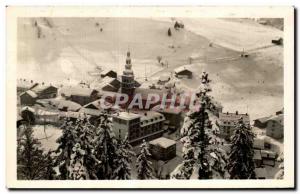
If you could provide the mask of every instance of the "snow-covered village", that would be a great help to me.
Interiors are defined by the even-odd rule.
[[[277,18],[107,18],[40,18],[18,18],[17,49],[17,176],[18,180],[81,180],[210,179],[284,179],[284,159],[283,154],[284,132],[283,77],[283,19]]]

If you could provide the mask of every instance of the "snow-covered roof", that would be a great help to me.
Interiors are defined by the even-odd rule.
[[[95,116],[99,116],[103,113],[101,111],[96,109],[86,108],[82,107],[79,111],[79,113],[83,113],[89,115]]]
[[[175,114],[179,114],[183,111],[181,109],[177,107],[171,108],[169,107],[161,108],[161,105],[157,105],[155,106],[150,110],[157,111],[163,113]]]
[[[168,139],[164,137],[160,137],[160,138],[155,139],[149,142],[149,144],[156,145],[161,146],[159,147],[167,148],[177,143],[173,140],[169,139]]]
[[[58,89],[54,86],[50,85],[44,85],[38,84],[34,87],[30,89],[36,93],[39,93],[49,88],[51,88]]]
[[[81,107],[81,105],[75,102],[67,100],[58,100],[58,109],[64,109],[62,108],[67,107],[67,110],[70,111],[78,111]]]
[[[270,117],[269,115],[268,117],[264,117],[256,119],[253,121],[258,121],[262,123],[263,123],[267,122]]]
[[[141,118],[141,125],[142,127],[148,125],[159,122],[164,121],[165,119],[164,115],[163,115],[160,113],[153,111],[147,111],[146,113],[145,111]]]
[[[125,112],[119,112],[113,115],[115,117],[125,120],[131,120],[142,117],[138,114],[133,113],[124,111]]]
[[[37,98],[37,94],[34,92],[30,90],[27,90],[27,91],[20,94],[20,96],[24,96],[22,95],[26,94],[32,97],[33,98]]]
[[[36,112],[37,115],[44,116],[50,116],[59,115],[59,113],[57,112],[53,112],[40,109],[39,108]]]
[[[158,80],[159,81],[169,81],[171,79],[170,75],[161,75]]]
[[[108,102],[107,102],[103,99],[100,99],[96,100],[92,102],[85,105],[84,104],[84,108],[98,109],[99,110],[104,109],[104,105],[102,108],[103,103],[105,106],[109,106],[112,105]]]
[[[183,65],[185,66],[181,66],[175,69],[174,70],[174,71],[176,74],[181,72],[184,71],[188,71],[192,72],[191,67],[191,65]]]
[[[90,96],[94,90],[90,88],[86,88],[80,87],[76,86],[78,87],[65,87],[61,88],[61,89],[60,93],[66,95],[64,96],[69,96],[73,95],[78,96]]]
[[[21,112],[25,111],[29,111],[33,113],[35,113],[35,111],[32,107],[26,106],[22,108],[21,111]]]
[[[278,114],[280,115],[276,115],[269,118],[268,121],[275,121],[280,124],[283,125],[283,121],[284,117],[283,114]]]
[[[250,122],[250,119],[248,114],[244,114],[230,113],[219,113],[219,119],[221,123],[220,124],[224,125],[225,123],[225,122],[229,124],[227,125],[233,125],[242,117],[244,122],[247,124],[251,123]],[[229,122],[231,123],[228,123]]]

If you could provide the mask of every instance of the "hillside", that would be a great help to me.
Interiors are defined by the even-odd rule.
[[[250,112],[251,119],[270,114],[282,108],[283,104],[283,47],[270,45],[271,39],[275,36],[282,36],[283,32],[277,29],[261,25],[253,21],[236,21],[212,18],[189,18],[179,19],[185,23],[185,30],[175,31],[173,27],[173,22],[170,18],[148,19],[126,18],[63,18],[39,19],[19,18],[18,23],[18,77],[54,83],[65,83],[68,78],[76,82],[82,80],[91,80],[96,79],[88,75],[88,71],[94,71],[96,66],[100,66],[104,69],[113,69],[120,73],[124,67],[126,51],[131,50],[133,69],[138,80],[143,81],[144,77],[157,76],[171,72],[176,67],[187,64],[189,56],[194,56],[197,70],[194,74],[199,76],[203,69],[210,73],[212,79],[213,94],[224,106],[224,111],[233,111]],[[197,76],[194,80],[184,80],[183,83],[189,88],[197,88],[198,82]],[[156,57],[160,55],[169,63],[168,69],[158,65]],[[249,58],[241,58],[240,54],[243,49],[250,52]],[[172,30],[172,36],[168,38],[167,33],[169,26]]]

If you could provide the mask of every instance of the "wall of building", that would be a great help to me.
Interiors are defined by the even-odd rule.
[[[279,139],[283,137],[283,126],[276,121],[270,120],[267,123],[266,132],[267,136],[273,137],[274,138]]]

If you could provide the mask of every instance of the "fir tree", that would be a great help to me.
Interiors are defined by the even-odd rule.
[[[69,177],[69,173],[68,169],[70,165],[70,160],[72,152],[72,150],[75,144],[76,144],[77,134],[74,123],[68,119],[67,118],[61,128],[63,131],[63,133],[61,137],[56,140],[58,141],[56,141],[59,145],[56,151],[57,155],[55,163],[58,167],[60,172],[58,178],[62,180],[67,180]],[[79,124],[79,120],[75,123]]]
[[[17,173],[18,179],[27,180],[42,180],[47,178],[45,174],[46,174],[46,168],[45,164],[46,160],[46,157],[42,150],[40,146],[40,142],[36,139],[33,136],[33,132],[32,128],[29,126],[25,128],[24,135],[19,139],[17,147]]]
[[[254,152],[253,147],[253,141],[254,135],[250,130],[250,126],[244,124],[242,116],[236,125],[236,127],[233,137],[232,135],[231,146],[231,150],[229,156],[228,167],[228,171],[230,175],[230,179],[251,179],[255,178],[255,167],[253,159]]]
[[[111,123],[108,118],[107,115],[101,115],[100,118],[100,123],[96,130],[96,138],[94,139],[95,147],[95,155],[98,160],[101,161],[101,166],[97,167],[97,171],[96,176],[97,174],[98,179],[111,179],[115,166],[115,162],[117,157],[117,141],[113,132],[112,129]]]
[[[55,180],[56,178],[56,173],[54,169],[55,165],[54,162],[54,158],[52,156],[52,151],[49,151],[46,156],[45,165],[46,170],[45,171],[45,177],[44,175],[45,180]]]
[[[153,178],[153,174],[152,162],[149,160],[151,155],[149,151],[149,148],[147,143],[144,139],[143,142],[140,147],[141,147],[141,150],[138,156],[137,157],[136,164],[137,162],[136,168],[137,166],[137,179],[142,180],[148,179],[152,179]]]
[[[217,171],[221,171],[221,174],[224,174],[223,170],[225,166],[226,162],[224,155],[220,152],[218,148],[220,139],[217,138],[212,129],[212,123],[210,119],[209,115],[212,115],[210,110],[211,106],[211,99],[212,97],[207,94],[212,91],[209,84],[208,74],[204,71],[201,78],[201,83],[196,94],[197,97],[194,103],[198,105],[195,109],[190,110],[184,120],[184,124],[181,130],[181,141],[183,144],[183,155],[184,161],[177,170],[172,173],[172,178],[186,179],[190,179],[195,170],[197,170],[197,179],[209,179],[213,177],[213,170]],[[190,168],[193,167],[193,170]]]
[[[115,160],[115,166],[112,178],[114,179],[123,180],[127,180],[131,178],[131,170],[130,163],[132,162],[131,157],[135,155],[135,153],[130,150],[132,150],[132,146],[130,145],[127,136],[124,140],[119,144],[117,152],[117,157]]]

